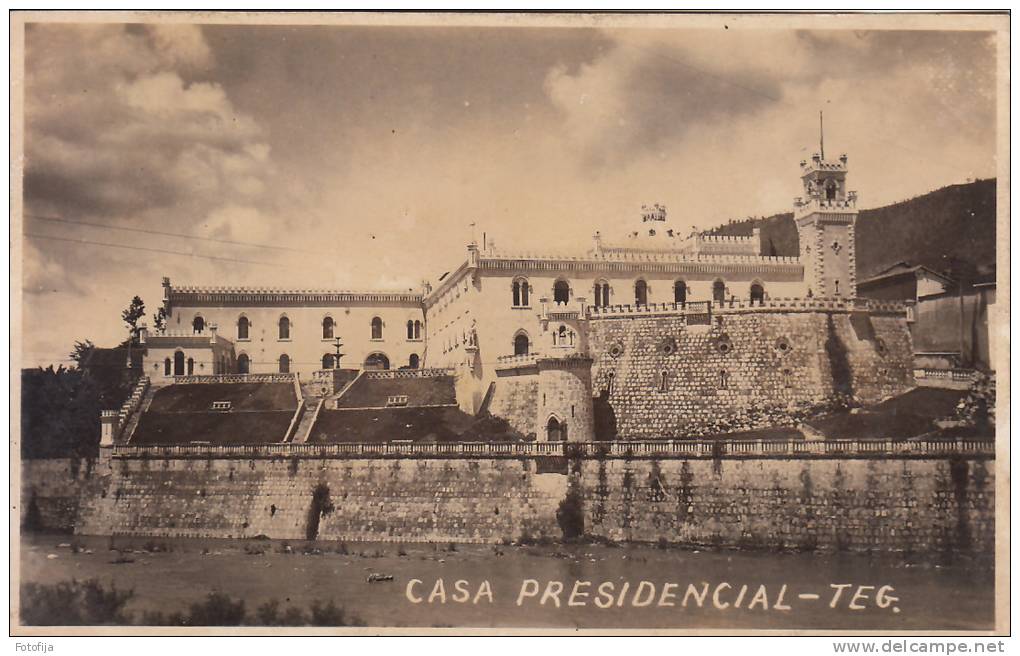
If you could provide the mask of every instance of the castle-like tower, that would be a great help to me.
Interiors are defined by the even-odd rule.
[[[794,217],[798,231],[801,259],[804,265],[804,281],[810,295],[824,297],[854,297],[856,293],[855,230],[858,212],[856,208],[857,192],[846,190],[847,157],[844,153],[837,161],[826,160],[823,151],[812,156],[811,161],[801,161],[801,174],[805,195],[794,200]]]

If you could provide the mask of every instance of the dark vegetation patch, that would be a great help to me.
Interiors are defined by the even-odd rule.
[[[249,412],[159,413],[148,411],[143,414],[131,440],[132,444],[157,445],[187,444],[194,441],[208,442],[215,445],[237,444],[273,443],[282,441],[293,417],[293,410],[287,411]]]
[[[506,420],[484,413],[477,416],[472,416],[455,407],[419,408],[362,409],[360,410],[322,410],[307,441],[311,443],[364,442],[379,443],[394,440],[407,440],[419,442],[443,442],[476,441],[497,442],[522,440],[523,436],[512,429]]]
[[[811,420],[809,424],[829,438],[836,439],[896,438],[903,439],[930,433],[936,429],[934,420],[952,416],[958,403],[965,395],[965,391],[930,388],[916,388],[908,392],[873,406],[862,408],[855,412],[843,411]]]
[[[386,406],[388,398],[392,396],[407,396],[407,407],[457,404],[453,376],[441,376],[398,378],[374,378],[363,374],[338,400],[338,408],[378,408]]]
[[[248,612],[245,602],[222,592],[210,592],[202,600],[191,603],[186,612],[147,611],[139,615],[124,612],[125,605],[133,598],[133,591],[120,591],[112,586],[108,589],[100,582],[94,579],[82,582],[73,580],[51,585],[28,583],[21,586],[20,599],[20,619],[24,626],[85,626],[108,625],[177,626],[364,626],[365,622],[331,601],[313,600],[307,611],[272,599],[259,606],[253,613]]]
[[[171,385],[158,390],[154,393],[149,410],[153,412],[207,412],[214,401],[228,401],[232,404],[230,412],[243,411],[279,411],[288,410],[292,412],[297,408],[298,400],[292,383],[203,383],[193,384]]]

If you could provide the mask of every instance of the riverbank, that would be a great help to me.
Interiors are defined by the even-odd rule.
[[[333,602],[372,627],[461,627],[610,628],[986,630],[994,626],[994,575],[988,567],[965,561],[944,565],[905,561],[901,556],[685,550],[650,546],[565,545],[523,546],[317,542],[262,540],[165,539],[25,535],[21,547],[21,581],[45,584],[91,579],[135,593],[124,609],[135,619],[152,612],[183,612],[215,591],[243,601],[250,611],[274,599],[286,606],[308,608],[313,602]],[[375,573],[386,580],[369,581]]]

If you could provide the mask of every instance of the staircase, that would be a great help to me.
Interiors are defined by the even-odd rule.
[[[135,388],[129,401],[135,409],[127,418],[121,429],[117,442],[121,444],[129,444],[132,436],[140,421],[141,415],[148,410],[152,402],[155,392],[158,388],[151,385],[145,385],[143,393],[141,384]],[[141,396],[140,401],[135,405],[136,397]]]
[[[309,398],[306,397],[303,401],[303,409],[301,417],[290,439],[291,443],[305,443],[307,440],[314,422],[318,415],[318,411],[323,403],[323,399]]]

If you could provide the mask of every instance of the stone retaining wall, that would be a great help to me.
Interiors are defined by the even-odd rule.
[[[994,553],[994,461],[954,458],[897,460],[877,459],[667,459],[638,460],[612,459],[575,461],[573,490],[581,495],[587,532],[619,541],[666,541],[686,544],[863,551]]]
[[[983,456],[839,457],[640,457],[592,455],[581,457],[322,458],[112,458],[73,472],[68,461],[28,461],[22,464],[24,509],[31,498],[50,528],[72,529],[81,534],[240,538],[259,536],[299,540],[307,537],[346,540],[501,542],[526,537],[559,539],[573,527],[609,539],[701,545],[865,551],[992,553],[994,536],[994,461]]]
[[[100,494],[101,489],[107,481],[98,473],[96,460],[56,459],[24,460],[21,466],[22,477],[19,514],[23,526],[32,529],[61,532],[73,532],[81,517],[83,503],[88,503]]]
[[[593,395],[606,398],[615,426],[615,435],[597,435],[598,439],[654,439],[686,437],[725,418],[756,410],[818,404],[836,393],[849,394],[864,402],[872,402],[913,388],[910,335],[903,316],[815,312],[755,313],[714,316],[712,327],[690,325],[680,316],[609,318],[590,321],[590,341],[593,358]]]
[[[539,473],[534,459],[277,459],[267,460],[113,459],[104,497],[93,499],[77,528],[80,533],[241,538],[261,535],[285,539],[303,539],[313,535],[322,539],[357,540],[446,541],[496,542],[525,535],[559,537],[554,512],[566,494],[566,476]]]

